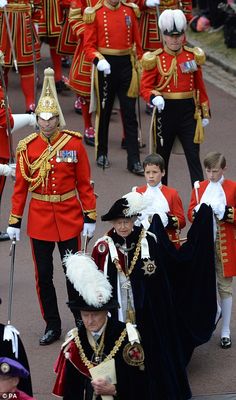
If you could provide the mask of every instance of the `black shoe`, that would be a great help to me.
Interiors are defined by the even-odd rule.
[[[229,337],[222,337],[220,341],[221,348],[223,349],[227,349],[231,347],[232,343],[231,338]]]
[[[48,345],[60,339],[61,334],[61,330],[49,330],[40,338],[39,343],[40,345],[45,346],[43,345]]]
[[[100,155],[97,159],[97,166],[104,168],[108,168],[110,167],[110,163],[106,155]]]
[[[10,239],[9,235],[5,232],[0,232],[0,241],[5,241],[10,240]]]
[[[132,168],[128,168],[131,173],[132,171],[132,173],[140,176],[144,176],[144,170],[140,162],[135,162],[137,163],[134,163]]]

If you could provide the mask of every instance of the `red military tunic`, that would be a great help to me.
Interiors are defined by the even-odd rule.
[[[90,167],[86,151],[82,143],[81,136],[78,132],[62,131],[54,134],[50,144],[46,138],[41,134],[34,133],[18,143],[17,154],[16,182],[12,199],[12,209],[9,224],[13,224],[22,218],[24,210],[28,191],[32,191],[32,196],[29,207],[27,233],[32,238],[47,241],[64,241],[80,235],[84,221],[84,216],[94,220],[96,219],[95,211],[96,201],[94,193],[90,183]],[[41,167],[40,172],[37,165],[43,155],[47,156]],[[37,180],[40,175],[43,179]],[[75,192],[75,190],[78,194],[78,198]]]
[[[73,3],[73,0],[65,0],[63,1],[63,5],[62,7],[64,15],[64,19],[60,35],[58,40],[57,49],[57,53],[64,55],[66,54],[70,55],[74,55],[76,49],[77,43],[77,38],[70,25],[69,20],[69,11],[70,7]]]
[[[231,206],[233,210],[232,220],[230,222],[226,221],[218,221],[219,231],[219,241],[220,247],[221,261],[223,269],[223,276],[228,277],[236,276],[236,215],[235,211],[236,205],[236,182],[229,180],[225,179],[222,184],[222,187],[225,193],[227,206]],[[195,190],[193,190],[191,196],[190,204],[188,211],[188,217],[191,223],[193,220],[193,213],[194,207],[198,204]],[[198,197],[199,201],[200,201],[205,190],[210,181],[206,180],[205,181],[199,182],[200,186],[198,190]]]
[[[137,19],[135,11],[139,11],[137,6],[132,3],[121,2],[115,7],[113,7],[105,0],[103,4],[100,8],[97,8],[95,18],[93,23],[87,23],[86,26],[85,49],[88,60],[92,62],[97,58],[99,59],[103,58],[102,55],[126,55],[131,54],[134,44],[136,44],[136,51],[138,59],[140,59],[142,55],[142,49],[140,40],[140,36]]]
[[[69,84],[73,90],[81,96],[90,99],[91,81],[91,62],[87,60],[84,50],[84,36],[85,24],[83,18],[84,11],[86,7],[94,7],[98,2],[98,0],[76,0],[72,2],[72,3],[69,15],[69,22],[72,30],[76,36],[78,43],[74,55],[70,71],[69,78]]]
[[[39,22],[39,30],[38,32],[39,36],[46,37],[57,37],[60,35],[62,27],[63,21],[63,10],[61,6],[61,1],[59,0],[43,0],[43,12]]]
[[[144,70],[141,81],[141,94],[146,102],[150,102],[151,97],[160,95],[167,99],[180,99],[195,98],[199,97],[199,105],[201,108],[201,113],[203,118],[209,118],[209,101],[202,75],[201,64],[205,61],[204,54],[201,49],[184,46],[177,52],[173,52],[165,46],[164,49],[159,49],[152,53],[145,53],[143,59],[143,64]],[[181,68],[185,63],[195,61],[197,65],[197,70],[192,72],[183,72]]]
[[[32,1],[26,0],[14,1],[16,0],[8,0],[8,4],[6,8],[11,32],[12,34],[12,39],[18,66],[22,66],[33,65],[34,59],[33,51],[35,50],[36,60],[40,61],[40,45],[36,31],[33,22],[37,22],[41,15],[42,0],[36,0]],[[6,25],[3,9],[0,7],[0,48],[4,54],[4,62],[6,67],[10,67],[13,66],[13,57]],[[34,49],[32,45],[34,39]]]
[[[154,50],[162,47],[161,37],[158,25],[157,10],[153,7],[146,7],[146,0],[136,0],[135,2],[139,7],[141,12],[140,23],[140,30],[141,36],[142,46],[144,50]],[[176,0],[160,0],[159,10],[161,14],[165,9],[172,9],[172,10],[181,8],[185,15],[188,22],[192,19],[192,1],[188,0],[182,1],[182,7],[180,7],[180,1]]]
[[[178,225],[178,229],[173,228],[171,229],[166,229],[167,232],[170,239],[171,240],[176,244],[178,244],[179,238],[179,233],[178,231],[184,228],[186,224],[184,213],[184,211],[181,199],[177,191],[173,188],[169,187],[165,185],[161,185],[160,189],[166,199],[168,203],[169,207],[170,210],[168,214],[173,217],[177,218]],[[143,185],[145,186],[136,187],[136,191],[140,193],[144,193],[147,189],[147,185]]]

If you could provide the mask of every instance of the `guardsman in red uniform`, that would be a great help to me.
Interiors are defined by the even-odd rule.
[[[83,20],[84,10],[88,7],[95,6],[98,2],[98,0],[76,0],[72,2],[69,14],[70,25],[77,38],[77,47],[73,59],[69,76],[69,85],[76,94],[81,107],[82,114],[84,122],[84,139],[86,144],[94,146],[95,131],[93,127],[92,119],[92,115],[89,111],[90,105],[91,74],[92,68],[91,62],[86,59],[84,48],[84,37],[85,23]]]
[[[138,6],[132,3],[127,3],[116,0],[104,0],[103,4],[99,3],[93,8],[89,7],[85,8],[85,14],[84,18],[86,23],[84,36],[85,40],[84,45],[85,53],[88,60],[96,66],[95,76],[98,102],[97,109],[96,143],[97,163],[98,167],[108,168],[110,165],[108,158],[108,133],[110,117],[116,93],[117,94],[120,104],[122,118],[127,141],[127,151],[128,155],[127,166],[128,170],[137,175],[143,175],[143,170],[139,157],[138,134],[138,125],[135,110],[136,97],[138,96],[138,79],[136,67],[136,56],[138,60],[142,57],[142,52],[139,29],[138,28],[137,15],[139,12]],[[136,54],[134,52],[134,45],[136,48]]]
[[[159,15],[165,10],[174,9],[182,9],[185,15],[188,22],[191,20],[192,14],[192,1],[190,0],[183,1],[175,0],[136,0],[135,2],[139,7],[141,12],[140,21],[140,28],[142,47],[144,51],[153,51],[163,47],[161,35],[158,25],[158,19]],[[146,105],[146,114],[152,114],[153,106],[148,103]]]
[[[143,211],[138,219],[146,229],[152,230],[152,225],[150,226],[153,215],[157,213],[160,217],[170,239],[175,245],[178,248],[180,244],[179,237],[180,230],[184,228],[186,224],[182,202],[177,190],[162,184],[161,180],[165,173],[165,164],[163,158],[158,154],[150,154],[143,160],[144,174],[146,181],[146,185],[135,187],[131,190],[141,193],[151,199],[150,203],[144,211]]]
[[[57,53],[58,42],[60,37],[64,18],[64,11],[63,7],[65,2],[65,8],[68,4],[68,0],[42,0],[43,2],[42,15],[39,21],[38,26],[38,34],[42,42],[46,42],[50,47],[50,53],[54,68],[55,72],[55,76],[56,86],[57,92],[60,93],[64,90],[68,90],[68,89],[65,83],[65,78],[62,74],[61,55]]]
[[[201,182],[195,182],[191,197],[188,213],[188,217],[191,223],[202,202],[211,205],[214,215],[215,256],[215,260],[217,281],[218,291],[221,303],[222,321],[220,346],[225,349],[231,347],[230,326],[232,303],[232,286],[233,276],[236,276],[236,182],[224,178],[224,174],[226,169],[226,158],[219,152],[209,152],[203,161],[206,173],[207,179]]]
[[[17,1],[13,0],[3,0],[0,4],[0,48],[4,55],[5,64],[4,71],[6,85],[8,80],[7,76],[10,68],[14,66],[14,61],[5,17],[3,9],[4,3],[6,4],[6,8],[15,54],[18,68],[20,75],[22,90],[25,96],[26,112],[31,112],[35,110],[34,69],[34,56],[36,61],[40,61],[40,43],[35,29],[34,22],[37,22],[41,14],[41,6],[42,0],[32,0],[34,1],[24,0]],[[34,46],[31,44],[34,40]]]
[[[68,250],[75,252],[81,248],[80,237],[82,229],[84,237],[92,237],[95,229],[96,211],[95,213],[96,200],[90,181],[90,168],[87,154],[82,142],[80,133],[64,130],[64,119],[56,97],[56,91],[54,81],[54,71],[49,67],[45,72],[44,87],[36,111],[40,132],[32,134],[19,142],[17,149],[17,157],[16,180],[12,201],[12,208],[7,231],[11,239],[15,236],[19,240],[21,222],[28,192],[32,193],[29,208],[27,232],[31,240],[32,251],[36,272],[36,284],[42,313],[46,323],[45,333],[40,340],[40,345],[47,345],[58,339],[61,333],[61,322],[58,309],[55,289],[53,283],[53,265],[52,256],[56,241],[62,258]],[[69,300],[73,301],[75,294],[73,287],[67,279],[67,288]]]
[[[144,70],[141,81],[141,94],[146,101],[151,103],[159,110],[154,119],[153,131],[154,151],[158,153],[164,158],[166,167],[166,174],[163,178],[163,183],[167,184],[168,165],[171,152],[175,138],[178,137],[183,147],[189,170],[192,184],[197,180],[203,180],[203,174],[199,156],[199,145],[203,140],[203,127],[209,123],[209,102],[205,86],[203,80],[201,66],[205,60],[204,52],[198,48],[190,48],[183,45],[187,23],[185,16],[181,10],[165,10],[161,15],[159,19],[159,25],[163,35],[164,45],[164,49],[159,49],[153,52],[148,52],[143,55],[143,68]]]

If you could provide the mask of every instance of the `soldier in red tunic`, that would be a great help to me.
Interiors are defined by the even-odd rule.
[[[220,343],[222,348],[226,349],[231,347],[230,327],[232,304],[232,286],[233,276],[236,276],[236,215],[235,211],[236,203],[236,182],[224,178],[226,167],[226,158],[219,152],[209,152],[203,161],[206,173],[207,179],[201,182],[195,182],[191,197],[188,213],[188,219],[192,222],[201,204],[204,203],[211,205],[214,215],[215,256],[215,260],[218,291],[220,296],[222,317],[221,338]]]
[[[95,229],[96,211],[95,213],[96,199],[90,181],[90,167],[86,151],[82,143],[82,137],[80,133],[62,129],[65,123],[56,95],[53,70],[49,67],[45,72],[44,87],[36,111],[40,132],[32,134],[19,142],[17,149],[17,157],[16,180],[12,201],[12,208],[7,231],[11,239],[15,236],[16,240],[20,240],[20,230],[21,222],[28,192],[32,193],[29,207],[27,232],[31,240],[32,253],[36,271],[36,284],[42,313],[46,323],[45,333],[40,340],[40,345],[47,345],[58,339],[61,333],[61,323],[53,280],[53,263],[52,254],[57,242],[62,259],[68,250],[75,252],[81,248],[80,237],[82,229],[84,237],[92,237]],[[67,288],[69,300],[73,301],[76,294],[71,283],[67,279]]]
[[[136,56],[139,61],[142,55],[142,51],[138,27],[137,16],[139,12],[138,6],[133,3],[127,3],[116,0],[105,0],[102,4],[98,3],[93,9],[89,7],[85,9],[85,20],[86,22],[84,40],[85,38],[84,47],[87,59],[96,66],[95,73],[95,86],[97,90],[97,116],[98,126],[96,126],[96,147],[97,165],[107,169],[110,165],[108,158],[108,134],[110,117],[115,97],[117,94],[120,104],[121,111],[126,137],[126,141],[128,157],[127,164],[128,170],[137,175],[143,175],[143,169],[140,161],[138,139],[138,125],[135,110],[136,97],[138,96],[138,80],[136,66]],[[134,51],[134,45],[136,48],[136,55]]]
[[[140,31],[141,35],[142,47],[144,51],[153,51],[163,47],[161,33],[158,26],[158,18],[161,13],[165,10],[174,9],[182,9],[186,17],[188,22],[191,20],[192,12],[192,1],[190,0],[181,1],[177,0],[136,0],[135,2],[139,7],[141,12],[140,21]],[[151,115],[153,106],[147,103],[146,108],[146,113]]]
[[[10,68],[14,66],[14,62],[11,45],[10,44],[12,39],[18,68],[20,75],[22,91],[23,91],[25,97],[26,111],[31,113],[35,108],[34,65],[34,61],[40,61],[40,45],[34,24],[40,18],[41,12],[41,6],[42,0],[32,0],[34,1],[24,0],[19,1],[11,0],[3,1],[0,5],[0,48],[4,54],[5,65],[4,70],[6,85],[8,81],[7,77]],[[7,31],[7,25],[3,8],[5,1],[8,20],[10,28],[10,32]],[[11,39],[9,38],[9,33],[12,35]]]
[[[199,145],[203,140],[203,127],[209,123],[209,102],[202,75],[201,66],[205,60],[204,52],[198,48],[190,48],[183,45],[187,23],[185,16],[181,10],[165,10],[161,15],[159,21],[160,28],[163,34],[164,45],[164,49],[159,49],[153,52],[148,52],[143,55],[143,66],[144,70],[141,81],[141,94],[146,101],[152,103],[158,110],[158,115],[154,119],[155,123],[153,126],[154,151],[158,153],[164,158],[166,167],[166,174],[163,178],[163,183],[167,185],[168,165],[170,155],[175,138],[179,138],[184,150],[188,165],[192,184],[197,180],[203,180],[203,174],[199,156]]]

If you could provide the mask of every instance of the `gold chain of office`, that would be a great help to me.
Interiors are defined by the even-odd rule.
[[[142,229],[141,233],[140,234],[136,248],[134,254],[133,258],[130,264],[130,269],[129,267],[127,272],[126,270],[125,273],[126,277],[130,276],[135,266],[138,259],[141,248],[141,242],[145,235],[145,229]],[[116,259],[115,258],[114,263],[116,267],[119,272],[123,272],[122,268],[119,262],[120,261]]]
[[[108,361],[115,357],[116,354],[120,348],[122,343],[124,340],[127,334],[127,332],[126,327],[122,332],[118,340],[115,341],[115,345],[109,354],[103,361],[104,362]],[[89,369],[94,367],[94,364],[91,362],[89,360],[85,354],[84,350],[81,343],[79,336],[76,336],[74,340],[77,347],[78,348],[80,357],[85,366]]]

